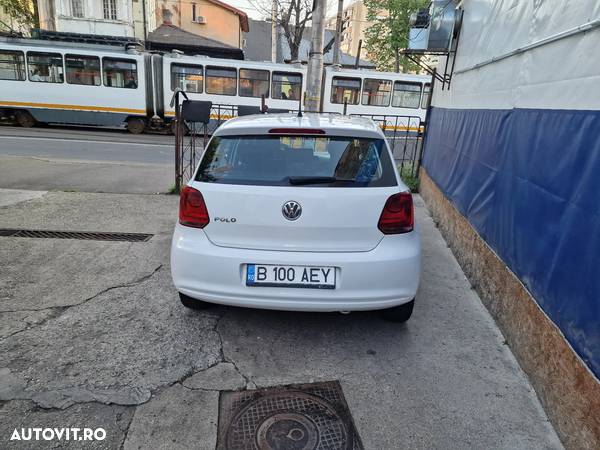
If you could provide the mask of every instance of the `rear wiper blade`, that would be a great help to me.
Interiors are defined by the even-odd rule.
[[[338,182],[349,182],[353,183],[356,181],[354,179],[350,179],[330,176],[292,176],[288,178],[289,184],[293,185],[316,184],[324,184]]]

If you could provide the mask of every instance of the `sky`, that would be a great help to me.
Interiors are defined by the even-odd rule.
[[[261,6],[270,3],[269,0],[221,0],[245,12],[250,18],[259,20],[265,18],[265,13],[261,10]],[[327,0],[327,12],[326,17],[328,18],[336,14],[337,7],[337,1],[333,0]],[[354,0],[344,0],[344,7],[354,2]]]

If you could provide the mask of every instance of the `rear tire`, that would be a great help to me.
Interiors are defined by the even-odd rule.
[[[33,117],[29,112],[25,111],[17,111],[15,114],[15,118],[17,123],[22,127],[27,128],[33,127],[36,123],[35,119]]]
[[[130,133],[135,134],[139,134],[143,133],[146,127],[146,121],[142,118],[137,117],[135,118],[131,118],[127,120],[127,129]]]
[[[409,320],[412,314],[413,309],[414,305],[414,299],[409,302],[392,308],[386,309],[381,311],[381,315],[384,320],[397,323],[403,323]]]
[[[182,305],[188,308],[195,310],[201,310],[206,309],[212,306],[212,304],[190,297],[180,292],[179,293],[180,300]]]

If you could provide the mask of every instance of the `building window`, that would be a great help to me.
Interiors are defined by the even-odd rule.
[[[63,68],[62,55],[57,53],[28,52],[27,57],[29,80],[34,82],[63,83]]]
[[[240,69],[239,74],[239,95],[243,97],[261,97],[264,95],[266,99],[269,95],[269,71],[263,70]]]
[[[65,55],[66,82],[70,84],[97,86],[101,85],[100,60],[98,57],[83,55]]]
[[[362,98],[362,105],[379,106],[389,106],[392,81],[387,80],[373,79],[365,79],[364,84]]]
[[[273,72],[272,79],[272,99],[295,100],[299,100],[301,95],[302,79],[302,75],[298,73],[278,72]]]
[[[172,64],[171,67],[171,89],[174,90],[179,88],[186,92],[193,93],[203,93],[203,67],[199,65],[194,65]]]
[[[195,14],[197,13],[196,8],[196,4],[192,4],[192,22],[196,22],[197,15]]]
[[[132,60],[109,58],[103,58],[103,69],[104,85],[108,87],[120,88],[137,89],[137,68],[136,61]]]
[[[396,107],[418,109],[421,98],[421,83],[409,83],[397,81],[394,84],[392,102],[392,106]]]
[[[104,19],[109,20],[117,20],[117,9],[116,0],[103,0],[103,11]]]
[[[71,0],[71,12],[73,17],[79,18],[83,18],[84,16],[84,6],[83,4],[84,0]]]
[[[23,52],[3,50],[0,53],[0,79],[5,80],[14,80],[21,81],[25,80],[25,60]]]
[[[236,94],[237,76],[237,72],[235,68],[217,67],[206,67],[206,93],[211,94],[235,96]]]
[[[343,104],[346,99],[348,104],[353,104],[355,105],[359,103],[361,88],[361,78],[333,77],[332,81],[331,98],[331,103]]]

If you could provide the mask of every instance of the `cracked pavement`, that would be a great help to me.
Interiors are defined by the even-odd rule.
[[[435,448],[472,448],[537,449],[562,448],[531,387],[492,320],[463,275],[420,200],[416,198],[417,216],[422,229],[424,265],[423,281],[413,317],[404,327],[381,321],[376,313],[318,314],[250,310],[215,306],[202,312],[183,309],[172,286],[169,268],[169,246],[178,200],[175,196],[14,191],[6,194],[0,188],[0,228],[17,228],[154,233],[150,242],[136,243],[0,237],[0,448],[215,449],[219,392],[294,383],[339,380],[366,449]],[[107,438],[97,442],[9,442],[13,428],[34,427],[104,427]]]

